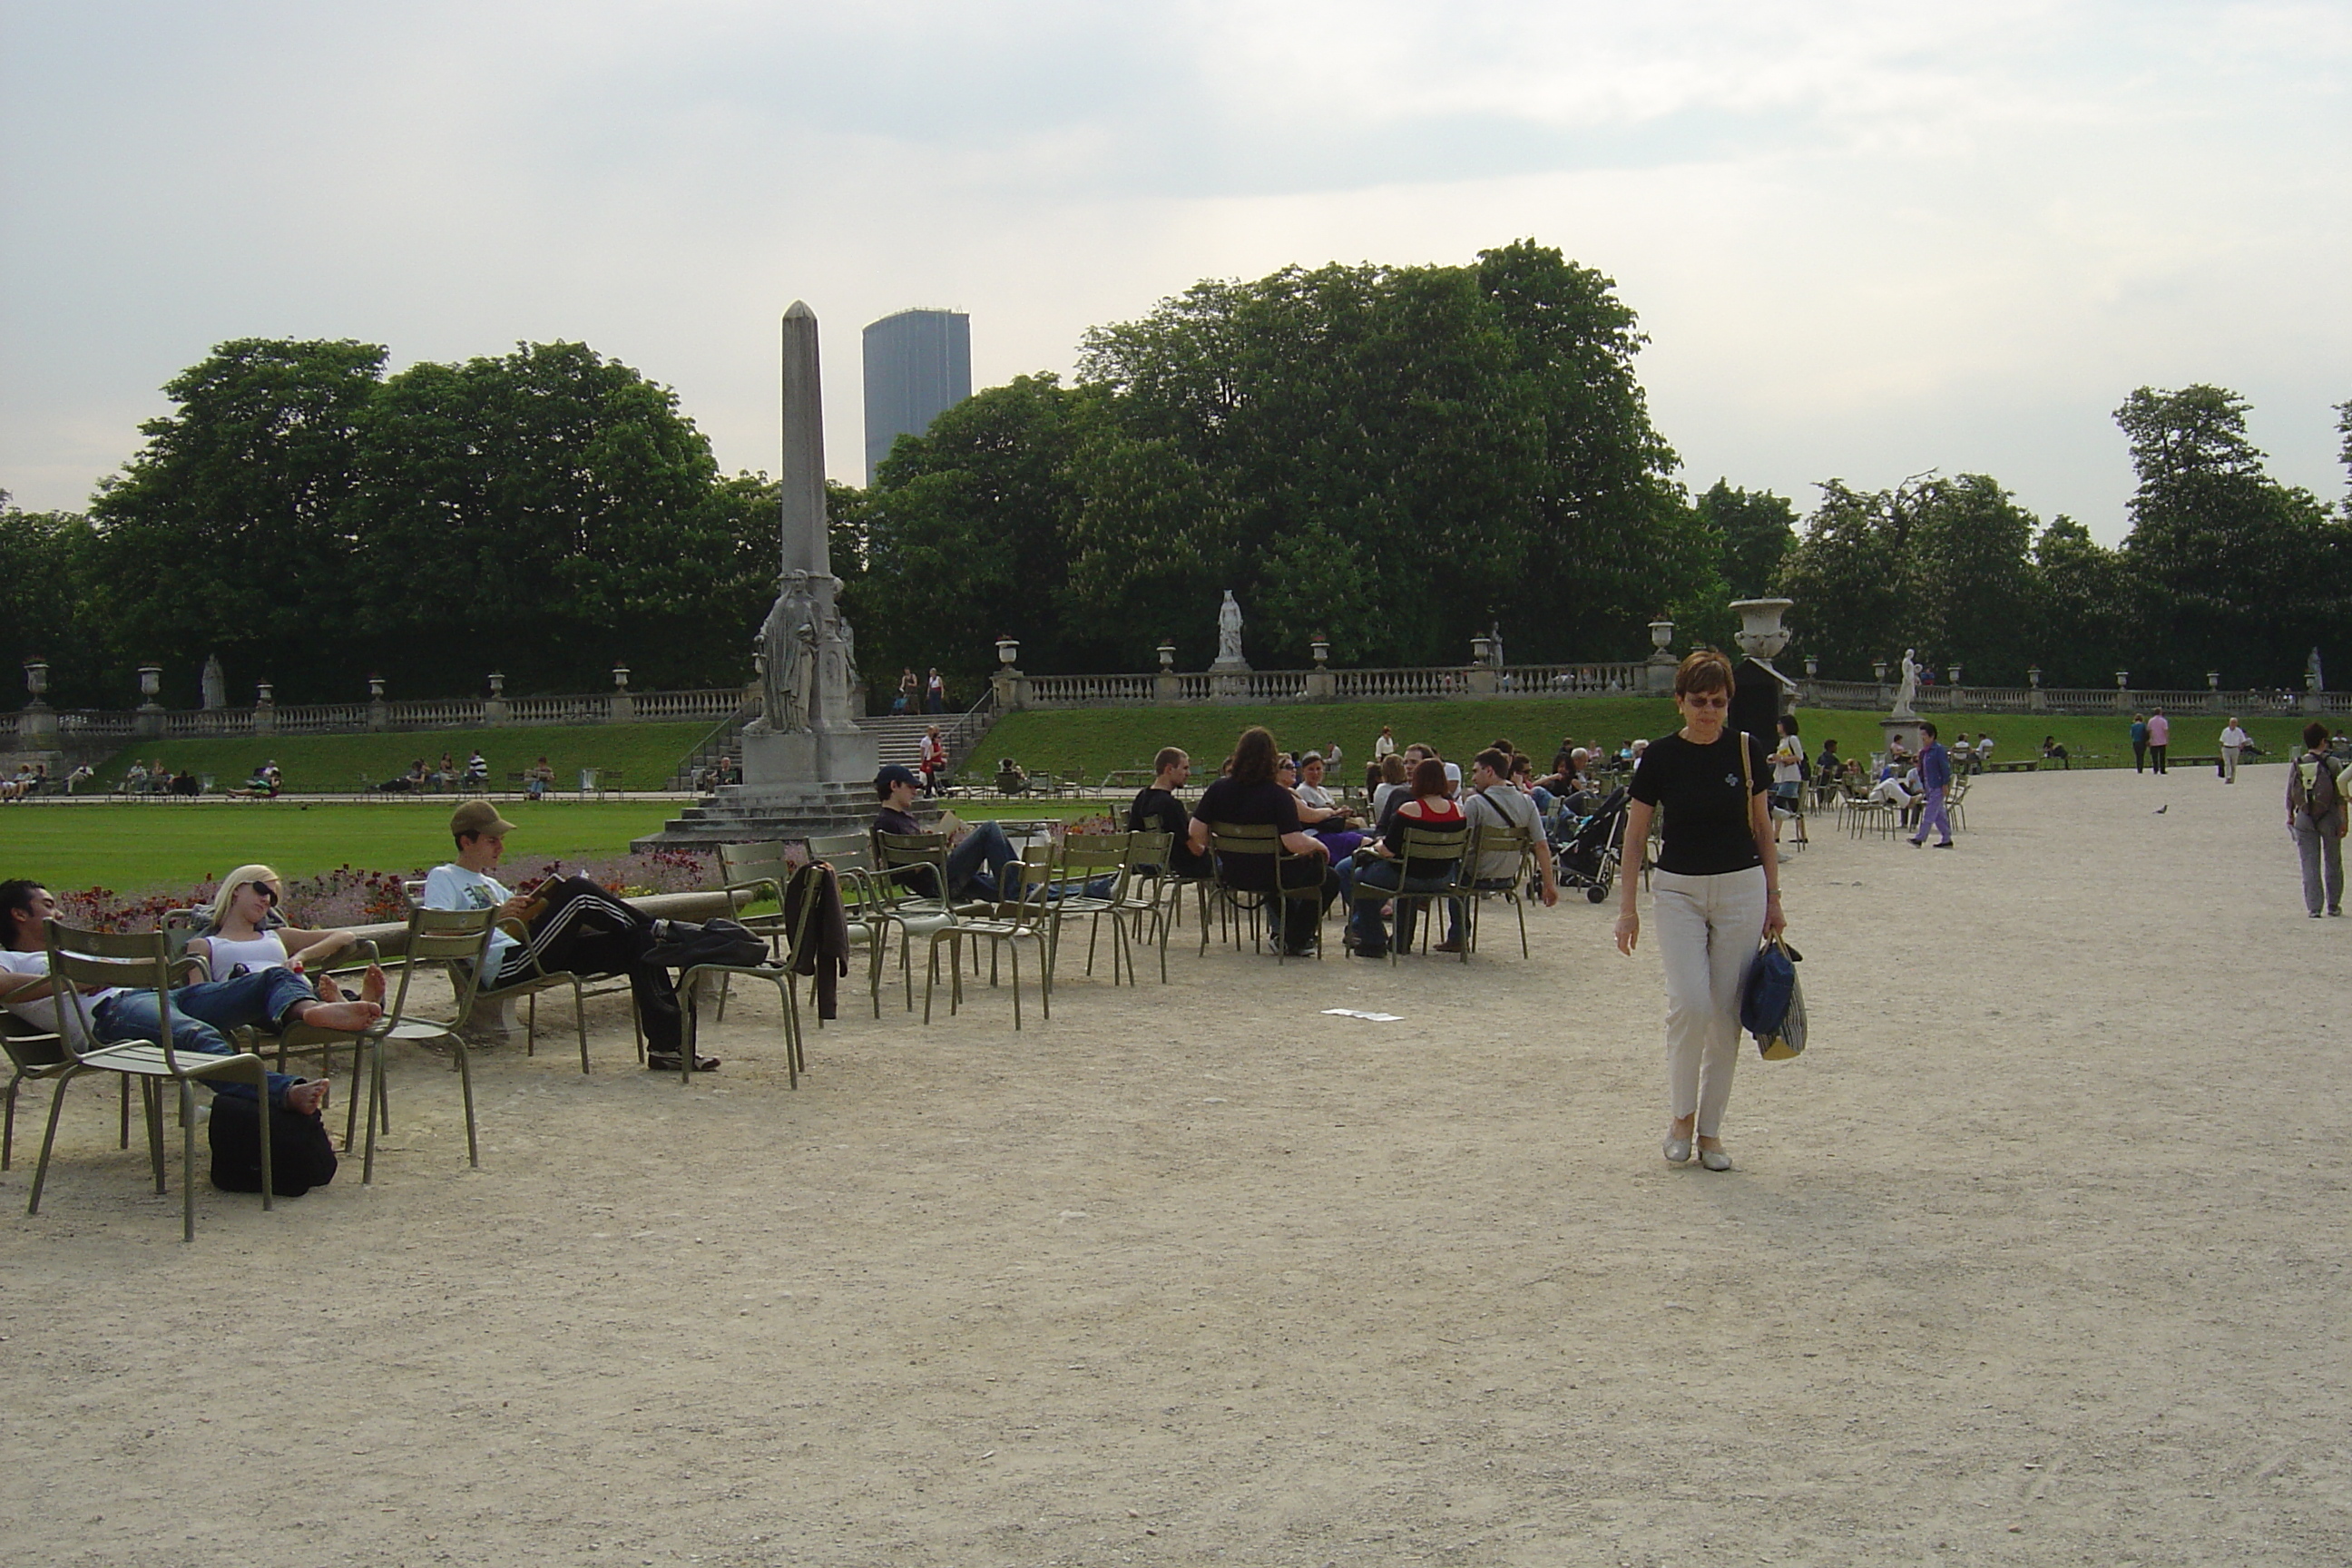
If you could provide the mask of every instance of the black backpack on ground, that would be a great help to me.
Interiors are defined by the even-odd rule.
[[[276,1196],[297,1197],[333,1181],[339,1160],[321,1117],[278,1106],[269,1108],[273,1187]],[[206,1130],[212,1154],[211,1178],[215,1186],[227,1192],[259,1193],[262,1189],[259,1142],[259,1106],[254,1099],[225,1094],[215,1096]]]

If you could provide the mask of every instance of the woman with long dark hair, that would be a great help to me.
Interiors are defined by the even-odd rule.
[[[1286,851],[1303,859],[1283,859],[1277,885],[1275,857],[1236,855],[1222,862],[1219,873],[1230,887],[1274,895],[1285,888],[1319,888],[1318,900],[1282,899],[1282,949],[1287,956],[1307,956],[1315,951],[1321,910],[1338,892],[1339,884],[1323,843],[1304,828],[1295,795],[1276,779],[1280,754],[1270,731],[1254,725],[1241,734],[1224,775],[1209,784],[1194,809],[1188,837],[1196,855],[1209,852],[1210,824],[1275,826]]]

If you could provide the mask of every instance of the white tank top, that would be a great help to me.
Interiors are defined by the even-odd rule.
[[[215,933],[207,937],[211,956],[210,968],[214,980],[224,980],[233,975],[241,964],[253,971],[289,964],[289,953],[278,931],[271,931],[254,940],[232,941]]]

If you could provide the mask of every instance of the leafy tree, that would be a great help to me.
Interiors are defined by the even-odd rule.
[[[2120,553],[2099,545],[2080,522],[2063,515],[2053,519],[2034,542],[2028,624],[2033,661],[2042,668],[2045,685],[2055,687],[2103,687],[2108,684],[2131,626],[2139,619],[2137,590]]]
[[[2310,647],[2326,642],[2352,608],[2347,550],[2352,531],[2307,491],[2282,486],[2269,477],[2245,430],[2246,401],[2226,389],[2197,384],[2170,393],[2140,387],[2115,414],[2129,442],[2138,484],[2129,505],[2133,524],[2123,551],[2147,609],[2127,653],[2131,668],[2149,685],[2202,685],[2205,670],[2219,670],[2227,685],[2294,680]]]
[[[1766,597],[1776,582],[1782,562],[1797,543],[1794,510],[1789,500],[1769,491],[1747,492],[1720,479],[1693,504],[1701,524],[1717,542],[1721,576],[1730,599]]]
[[[1819,656],[1825,676],[1851,679],[1865,679],[1874,660],[1889,660],[1902,651],[1910,607],[1908,547],[1931,476],[1915,476],[1890,491],[1859,492],[1837,479],[1822,483],[1822,500],[1808,521],[1806,535],[1784,561],[1780,580],[1780,592],[1797,602],[1790,622],[1802,654]]]
[[[24,660],[37,656],[51,664],[49,702],[59,707],[113,705],[135,699],[135,685],[127,667],[113,667],[100,636],[100,624],[88,610],[91,529],[87,518],[69,512],[26,512],[14,506],[6,491],[0,489],[0,677],[15,686]],[[19,700],[30,697],[21,686],[15,687]]]
[[[721,498],[707,440],[677,409],[675,395],[580,343],[521,344],[509,355],[452,365],[423,363],[386,381],[364,426],[357,457],[359,481],[347,510],[369,591],[356,619],[373,661],[433,690],[473,690],[490,669],[502,670],[514,691],[595,689],[616,658],[632,664],[641,686],[703,679],[744,666],[755,610],[714,647],[714,593],[776,574],[773,521],[756,565],[740,538],[741,517]]]
[[[1048,373],[983,391],[940,415],[925,434],[901,437],[879,468],[864,509],[866,571],[845,592],[845,605],[858,631],[862,659],[869,668],[939,666],[956,679],[960,698],[993,665],[993,643],[1000,635],[1019,637],[1031,668],[1065,668],[1057,599],[1066,579],[1067,530],[1076,501],[1067,473],[1085,400]]]
[[[101,482],[91,509],[93,609],[109,627],[124,663],[154,659],[166,667],[170,702],[194,706],[203,660],[217,650],[235,688],[274,677],[284,697],[351,695],[353,660],[347,632],[359,600],[346,509],[354,490],[360,434],[379,387],[384,349],[353,342],[285,342],[248,339],[221,344],[208,358],[164,385],[178,410],[141,426],[147,443],[119,475]]]

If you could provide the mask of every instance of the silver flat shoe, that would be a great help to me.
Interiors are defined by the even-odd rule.
[[[1719,1149],[1702,1149],[1697,1152],[1697,1159],[1704,1169],[1712,1172],[1725,1172],[1732,1169],[1732,1162],[1727,1152]]]
[[[1670,1136],[1664,1141],[1663,1147],[1664,1157],[1669,1163],[1679,1164],[1685,1163],[1692,1157],[1693,1147],[1691,1139],[1687,1137],[1678,1138]]]

